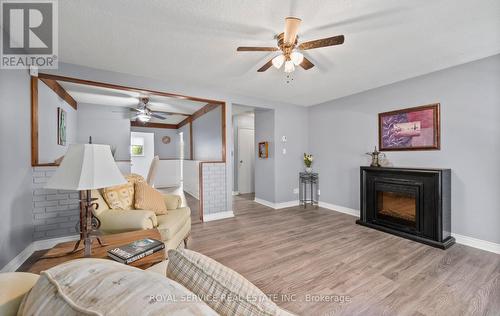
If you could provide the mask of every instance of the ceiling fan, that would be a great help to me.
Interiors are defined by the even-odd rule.
[[[284,69],[285,73],[290,73],[294,71],[296,66],[300,66],[307,71],[315,65],[300,52],[302,51],[329,46],[340,45],[344,43],[344,35],[340,35],[326,38],[309,41],[298,44],[298,30],[302,20],[295,17],[287,17],[285,20],[285,31],[276,36],[277,40],[277,47],[238,47],[236,51],[277,51],[281,50],[282,54],[279,55],[270,60],[256,71],[263,72],[273,66],[279,69],[284,63]]]
[[[167,119],[166,118],[166,117],[160,114],[165,114],[167,113],[153,111],[149,109],[148,105],[149,99],[148,97],[141,97],[138,106],[134,108],[130,108],[131,111],[135,111],[137,113],[130,119],[132,120],[136,120],[136,119],[142,122],[146,122],[150,121],[152,117],[163,120]]]

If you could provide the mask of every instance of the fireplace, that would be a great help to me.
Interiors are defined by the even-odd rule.
[[[361,167],[361,215],[357,223],[363,225],[444,249],[454,244],[454,239],[451,235],[450,182],[450,169],[418,169],[396,168]]]

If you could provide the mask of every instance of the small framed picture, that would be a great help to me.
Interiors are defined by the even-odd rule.
[[[268,142],[260,142],[258,145],[258,150],[259,158],[267,159],[269,154],[268,151]]]
[[[382,151],[397,151],[420,150],[440,150],[440,103],[387,112],[379,114],[379,149]]]

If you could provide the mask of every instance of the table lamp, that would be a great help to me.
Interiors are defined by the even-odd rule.
[[[82,240],[84,244],[84,256],[88,258],[91,254],[92,240],[95,237],[102,247],[103,244],[99,236],[91,234],[99,228],[100,224],[99,220],[93,216],[93,208],[98,206],[91,197],[91,190],[114,186],[127,183],[127,181],[121,173],[113,158],[109,145],[91,144],[74,144],[70,146],[60,165],[45,187],[48,189],[75,190],[80,191],[80,197],[82,197],[82,192],[85,191],[85,199],[81,198],[80,217],[80,238],[76,243],[72,252],[76,252]]]

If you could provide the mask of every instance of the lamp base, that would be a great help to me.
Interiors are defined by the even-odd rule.
[[[84,199],[83,196],[83,192],[80,192],[80,218],[79,225],[80,239],[76,241],[72,251],[46,256],[42,256],[41,259],[58,258],[84,250],[83,257],[91,257],[93,239],[96,239],[101,247],[106,246],[99,235],[94,234],[100,226],[100,222],[93,214],[93,207],[99,208],[98,203],[94,203],[97,199],[91,197],[91,191],[87,190]],[[80,243],[83,243],[84,247],[80,248]]]

